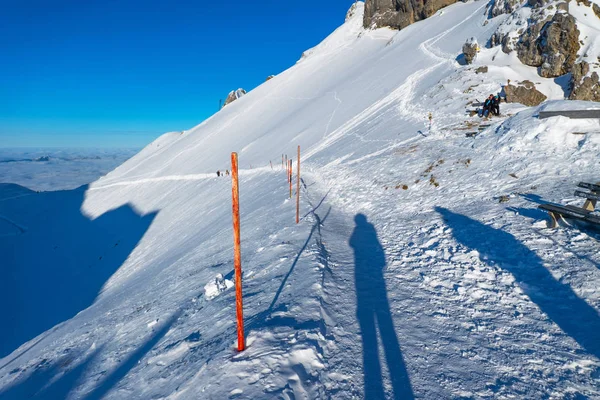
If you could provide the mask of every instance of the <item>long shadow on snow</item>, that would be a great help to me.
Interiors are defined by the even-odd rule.
[[[308,321],[300,322],[295,318],[278,316],[274,317],[270,316],[275,312],[283,312],[287,311],[287,304],[282,304],[276,305],[282,293],[300,258],[308,246],[316,231],[317,232],[327,219],[331,211],[331,206],[323,218],[322,218],[315,212],[324,202],[327,196],[327,193],[315,207],[309,200],[312,210],[308,213],[313,215],[316,219],[306,240],[296,256],[286,275],[284,277],[268,309],[254,315],[248,319],[246,325],[248,332],[254,329],[259,329],[267,326],[271,327],[278,326],[287,326],[297,330],[323,328],[318,321]],[[302,182],[305,190],[308,188],[303,179]],[[229,274],[233,277],[233,271]]]
[[[57,361],[51,364],[45,360],[36,366],[34,371],[27,377],[18,381],[4,391],[0,391],[0,400],[43,399],[53,400],[58,399],[66,399],[77,385],[81,384],[86,372],[97,360],[103,349],[103,345],[84,358],[80,364],[71,368],[71,364],[78,358],[84,356],[81,352],[75,355],[65,355]],[[122,380],[156,345],[168,332],[180,315],[181,310],[168,319],[159,330],[153,332],[151,336],[142,343],[140,347],[128,356],[114,370],[98,383],[92,391],[81,397],[86,400],[97,400],[102,398]]]
[[[395,399],[413,399],[414,395],[396,334],[388,299],[384,275],[384,271],[386,264],[384,249],[379,241],[375,227],[367,221],[366,215],[358,214],[354,217],[356,225],[349,242],[354,251],[355,261],[355,283],[357,299],[357,316],[363,341],[363,366],[365,391],[365,399],[385,399],[385,393],[379,355],[379,349],[377,336],[379,330]]]
[[[0,252],[7,262],[0,263],[0,318],[3,322],[3,327],[0,331],[0,358],[10,354],[21,345],[58,324],[70,319],[93,303],[105,283],[120,267],[135,248],[151,224],[157,213],[140,215],[129,205],[123,205],[92,221],[80,212],[87,186],[83,186],[75,190],[35,193],[17,199],[0,202],[0,214],[5,215],[28,228],[23,234],[6,238],[0,241]],[[14,191],[16,185],[0,185],[0,196],[4,189]],[[19,187],[20,192],[29,190]]]
[[[478,251],[482,260],[487,260],[512,273],[526,295],[551,319],[568,335],[578,342],[588,353],[600,358],[600,341],[597,336],[600,331],[600,318],[597,311],[576,295],[570,287],[556,280],[544,266],[542,261],[538,256],[509,233],[485,225],[466,216],[454,213],[444,208],[436,207],[436,211],[442,216],[448,226],[452,229],[454,237],[458,242],[471,249]]]

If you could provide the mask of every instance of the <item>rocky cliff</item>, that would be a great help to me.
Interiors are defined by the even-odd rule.
[[[429,17],[442,8],[457,2],[457,0],[365,0],[364,28],[371,28],[390,27],[396,29],[401,29],[415,22]]]
[[[600,21],[595,10],[600,9],[597,5],[586,0],[566,2],[562,0],[529,0],[521,2],[513,0],[495,0],[491,6],[490,19],[505,14],[509,14],[491,38],[489,44],[491,46],[501,45],[503,52],[508,54],[515,51],[518,58],[523,64],[538,68],[538,74],[545,78],[556,78],[565,77],[570,80],[570,91],[565,96],[571,99],[599,101],[600,97],[600,84],[598,80],[598,71],[600,71],[600,55],[598,51],[600,44]]]

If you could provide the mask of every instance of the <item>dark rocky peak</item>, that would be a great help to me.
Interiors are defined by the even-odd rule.
[[[425,19],[433,15],[440,9],[449,5],[457,2],[457,0],[365,0],[364,23],[364,28],[373,28],[388,27],[396,29],[402,29],[411,24],[417,21]]]

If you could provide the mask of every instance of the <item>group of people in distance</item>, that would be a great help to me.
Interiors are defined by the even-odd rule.
[[[217,173],[217,177],[224,176],[229,176],[230,174],[229,170],[226,170],[225,173],[224,173],[219,170],[215,173]]]
[[[478,113],[480,117],[488,117],[491,113],[491,115],[500,116],[500,99],[499,95],[490,94],[488,98],[483,102],[483,108],[479,109]]]

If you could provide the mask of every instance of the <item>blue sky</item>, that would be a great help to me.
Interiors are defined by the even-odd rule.
[[[355,0],[329,0],[321,2],[299,2],[284,0],[245,1],[235,0],[173,0],[169,1],[139,0],[1,0],[0,29],[0,147],[38,147],[42,146],[97,147],[143,146],[163,132],[191,128],[218,110],[219,99],[224,99],[229,91],[241,87],[248,90],[261,84],[267,76],[281,72],[294,64],[305,50],[317,44],[344,21],[345,13]]]

